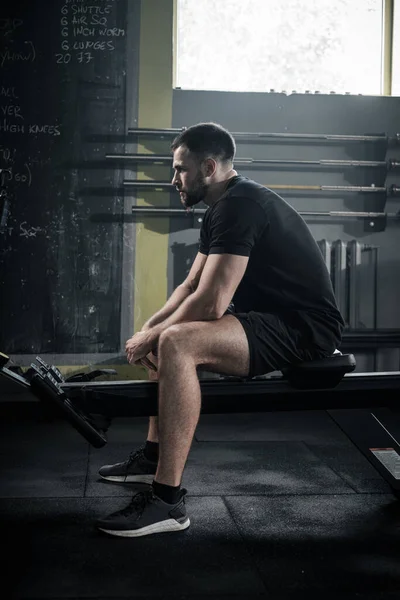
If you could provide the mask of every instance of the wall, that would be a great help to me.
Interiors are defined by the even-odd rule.
[[[172,87],[173,71],[172,48],[173,26],[173,2],[158,0],[145,0],[141,5],[138,120],[137,127],[144,128],[167,128],[171,126],[172,112]],[[132,331],[138,331],[148,318],[160,309],[167,299],[167,266],[169,221],[162,219],[145,219],[137,222],[136,227],[134,296],[134,326]],[[169,206],[169,194],[160,194],[146,189],[137,194],[136,202],[132,199],[137,206]],[[138,171],[138,180],[156,180],[168,178],[169,168],[152,166]],[[137,148],[137,153],[157,153],[161,150],[159,141],[140,137]],[[146,379],[146,370],[134,367],[133,378]]]
[[[393,136],[397,133],[400,120],[400,98],[297,94],[289,96],[273,93],[239,93],[175,90],[173,98],[173,127],[182,127],[203,121],[215,121],[235,132],[280,132],[353,135],[382,134]],[[385,232],[366,231],[366,220],[311,220],[307,222],[316,240],[356,239],[379,248],[378,283],[378,307],[377,328],[400,328],[400,279],[395,276],[398,272],[399,232],[400,221],[389,220]],[[292,141],[242,142],[237,137],[237,158],[313,160],[333,159],[386,161],[390,156],[400,158],[400,146],[389,149],[385,143],[357,142],[341,143]],[[318,166],[298,169],[273,167],[254,169],[237,168],[239,172],[266,185],[277,185],[389,186],[394,183],[400,184],[400,171],[394,171],[387,177],[386,168],[322,168]],[[282,192],[281,194],[299,211],[329,211],[333,210],[379,212],[385,210],[390,213],[399,212],[399,199],[392,197],[385,202],[385,195],[300,192]],[[198,229],[188,229],[171,235],[169,261],[170,284],[176,285],[184,276],[187,258],[195,255],[197,249]],[[399,369],[399,354],[397,350],[381,351],[375,364],[378,369]],[[371,357],[358,355],[359,370],[371,370],[373,362]],[[360,302],[368,290],[360,290]],[[368,326],[368,322],[360,322],[359,327]],[[368,314],[368,306],[362,310]]]
[[[13,78],[25,80],[25,87],[17,90],[24,97],[20,102],[24,109],[31,103],[30,117],[35,119],[37,113],[63,120],[61,144],[53,150],[36,145],[26,160],[38,155],[47,171],[38,173],[29,206],[34,207],[26,220],[26,197],[17,189],[20,204],[13,202],[11,218],[14,228],[29,221],[26,239],[16,241],[7,234],[0,239],[2,296],[1,349],[22,365],[29,365],[36,353],[67,371],[81,368],[88,364],[101,364],[116,367],[122,377],[144,378],[144,370],[126,366],[125,342],[167,299],[167,254],[169,221],[133,222],[130,216],[132,204],[151,205],[155,199],[153,191],[131,195],[123,186],[125,179],[166,178],[165,170],[160,168],[140,170],[133,164],[105,159],[108,153],[156,152],[158,144],[126,134],[131,127],[169,127],[172,119],[172,54],[173,2],[164,0],[109,1],[108,24],[123,28],[116,50],[110,55],[98,53],[88,67],[74,55],[66,65],[54,66],[52,56],[63,41],[85,43],[99,35],[98,29],[75,35],[73,17],[88,19],[86,6],[105,7],[99,0],[83,0],[72,5],[60,0],[44,11],[32,3],[8,2],[1,12],[12,23],[22,20],[21,35],[33,38],[38,50],[33,67],[22,61],[8,70],[8,85],[12,90]],[[60,18],[66,18],[67,36],[60,34]],[[160,202],[169,204],[169,193]],[[2,50],[7,42],[3,29]],[[48,310],[55,302],[59,311]],[[51,329],[49,334],[44,326],[44,319]],[[10,262],[10,252],[15,254],[16,260]]]

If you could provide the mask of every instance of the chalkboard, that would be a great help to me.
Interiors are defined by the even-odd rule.
[[[122,139],[125,133],[126,89],[126,38],[127,0],[87,0],[40,2],[9,2],[0,8],[0,150],[1,188],[8,196],[0,198],[0,272],[1,282],[0,349],[8,354],[113,352],[119,349],[120,338],[122,225],[92,222],[91,213],[122,214],[124,201],[120,194],[123,173],[101,162],[106,153],[123,151]],[[105,188],[116,192],[100,197],[85,195],[85,187]]]

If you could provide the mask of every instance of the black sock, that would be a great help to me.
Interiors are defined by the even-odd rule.
[[[159,444],[156,442],[146,441],[144,452],[145,457],[150,461],[155,462],[159,461],[158,460],[158,452]]]
[[[155,495],[165,502],[169,504],[175,504],[179,501],[180,495],[180,485],[175,487],[164,484],[159,483],[153,479],[152,487]]]

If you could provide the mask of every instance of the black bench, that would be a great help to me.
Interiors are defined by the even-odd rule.
[[[297,389],[323,389],[332,388],[338,385],[346,373],[354,372],[356,365],[356,361],[353,354],[343,354],[337,352],[329,357],[301,363],[293,365],[282,370],[282,374],[288,381],[291,386]]]

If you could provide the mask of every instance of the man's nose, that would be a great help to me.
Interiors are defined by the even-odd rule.
[[[179,174],[175,173],[172,180],[172,185],[176,186],[178,183],[179,177],[178,179],[178,175]]]

